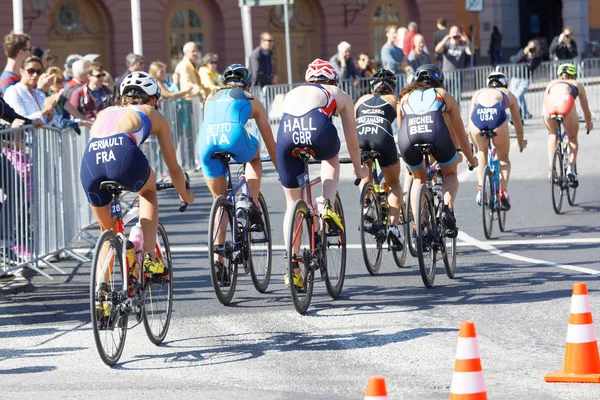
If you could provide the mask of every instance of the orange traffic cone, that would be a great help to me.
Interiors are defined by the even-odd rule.
[[[369,377],[367,382],[364,399],[367,400],[387,400],[389,399],[386,386],[385,377]]]
[[[474,322],[468,321],[460,324],[459,336],[457,348],[456,359],[450,391],[450,400],[487,400],[487,396],[485,388],[483,374],[478,347]]]
[[[587,287],[585,283],[574,283],[569,323],[567,333],[567,341],[563,369],[558,371],[547,374],[543,379],[547,382],[575,382],[600,383],[600,361],[596,334],[593,323],[591,309],[589,301]]]

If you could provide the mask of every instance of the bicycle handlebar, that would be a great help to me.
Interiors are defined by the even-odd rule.
[[[169,189],[173,189],[176,187],[171,183],[166,183],[162,182],[156,184],[156,189],[157,191]],[[179,212],[183,212],[187,209],[188,205],[189,204],[185,202],[181,202],[179,209]],[[183,173],[185,174],[186,189],[190,189],[189,180],[189,176],[187,173]]]

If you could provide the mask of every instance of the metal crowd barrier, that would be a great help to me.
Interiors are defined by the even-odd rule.
[[[175,147],[178,161],[184,170],[193,170],[199,166],[197,146],[197,140],[200,128],[203,118],[203,105],[200,96],[193,96],[191,100],[181,99],[170,99],[162,101],[160,107],[160,111],[166,118],[169,124],[171,132],[171,137]],[[157,138],[151,135],[146,142],[141,147],[148,159],[151,167],[154,169],[158,179],[168,175],[168,169],[162,158]]]
[[[41,264],[48,266],[63,274],[61,269],[51,263],[47,260],[58,253],[65,253],[83,262],[88,259],[73,252],[69,247],[73,240],[79,236],[84,224],[90,220],[86,216],[77,205],[82,202],[83,191],[79,182],[79,162],[81,158],[73,148],[73,141],[80,140],[73,130],[62,131],[47,127],[35,129],[29,126],[0,131],[2,138],[2,152],[0,156],[0,181],[2,208],[0,214],[0,277],[22,267],[28,267],[50,279],[50,275],[39,268]]]

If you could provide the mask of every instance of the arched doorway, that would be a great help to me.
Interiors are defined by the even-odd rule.
[[[290,34],[290,38],[292,81],[297,82],[303,81],[305,72],[308,64],[320,55],[320,20],[317,8],[313,1],[309,0],[295,0],[294,5],[289,7],[290,25],[289,23]],[[273,57],[276,63],[275,68],[276,74],[279,78],[280,83],[287,82],[286,55],[283,8],[283,6],[276,6],[271,9],[270,18],[269,31],[272,35],[275,41],[275,47],[273,51]]]
[[[100,61],[106,69],[110,69],[109,48],[109,41],[108,20],[104,10],[97,0],[65,0],[56,2],[48,22],[48,46],[57,57],[57,65],[62,65],[69,54],[79,54],[83,55],[92,53],[100,55]]]
[[[391,1],[387,0],[378,4],[372,8],[373,11],[370,18],[371,46],[371,52],[370,56],[380,61],[381,56],[381,49],[387,40],[385,29],[388,25],[407,26],[406,15],[402,14],[396,1]]]

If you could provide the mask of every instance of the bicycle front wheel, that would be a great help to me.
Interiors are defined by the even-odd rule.
[[[563,155],[559,145],[557,145],[554,153],[552,165],[551,184],[553,208],[556,214],[560,214],[561,212],[564,191],[563,190],[566,180],[563,162]]]
[[[112,366],[117,363],[123,351],[127,330],[128,315],[121,306],[127,299],[127,290],[124,285],[124,270],[122,262],[122,246],[119,239],[110,231],[106,231],[99,238],[93,253],[90,284],[90,308],[94,339],[98,353],[105,364]]]
[[[325,262],[325,268],[321,268],[325,282],[327,291],[331,298],[335,299],[340,296],[344,284],[346,265],[346,228],[343,208],[338,192],[336,196],[333,209],[340,217],[344,231],[340,232],[336,230],[332,230],[324,223],[323,245],[324,254],[322,254],[322,262]]]
[[[311,264],[314,258],[312,243],[313,237],[319,233],[313,232],[312,216],[305,201],[299,198],[294,206],[287,238],[287,257],[288,261],[287,269],[288,281],[294,306],[297,312],[304,315],[309,307],[312,295],[314,280],[314,269]],[[295,279],[294,275],[299,273],[298,279]]]
[[[406,200],[406,216],[407,223],[405,224],[406,228],[406,241],[408,245],[408,250],[412,257],[417,258],[416,241],[416,234],[415,213],[413,210],[411,199],[412,185],[413,179],[411,176],[410,182],[408,186],[408,190]]]
[[[444,246],[443,259],[446,275],[451,279],[455,279],[456,267],[456,237],[452,238],[446,236],[443,238],[444,242]]]
[[[570,206],[575,206],[575,204],[576,192],[577,188],[570,185],[570,180],[567,186],[567,199]],[[574,172],[577,173],[577,169],[575,164],[574,168]]]
[[[217,298],[223,305],[227,305],[231,302],[236,288],[238,263],[241,263],[241,253],[237,247],[235,235],[236,230],[233,226],[232,206],[224,196],[220,195],[214,201],[212,207],[209,221],[208,238],[208,249],[212,284]]]
[[[157,228],[156,249],[157,256],[163,263],[166,269],[166,273],[162,276],[154,276],[150,275],[145,277],[146,283],[144,298],[143,323],[148,337],[152,343],[158,345],[163,342],[167,334],[172,315],[173,295],[173,271],[170,247],[167,235],[164,226],[159,223]]]
[[[272,264],[272,246],[270,220],[266,202],[262,194],[263,193],[259,193],[258,200],[262,217],[264,229],[260,231],[250,231],[249,235],[250,243],[250,269],[252,281],[254,286],[258,292],[263,293],[267,290],[270,281]]]
[[[436,252],[434,248],[436,239],[436,233],[435,214],[432,197],[426,184],[421,184],[418,190],[415,219],[417,227],[416,232],[416,249],[420,272],[424,285],[429,288],[433,287],[436,270]]]
[[[377,193],[375,192],[373,183],[369,182],[363,186],[361,197],[361,210],[360,223],[361,243],[362,253],[366,268],[371,275],[376,275],[379,271],[381,265],[382,253],[382,246],[385,239],[381,237],[383,232],[382,212]]]
[[[406,230],[405,226],[407,223],[405,219],[406,211],[403,207],[400,212],[398,223],[398,230],[402,238],[401,242],[403,246],[403,250],[401,251],[392,250],[393,259],[395,263],[398,268],[403,268],[405,264],[408,244],[410,240],[406,234]]]
[[[486,166],[483,179],[481,205],[482,203],[482,213],[483,229],[486,239],[491,239],[495,209],[497,198],[495,191],[494,193],[493,178],[489,166]]]

